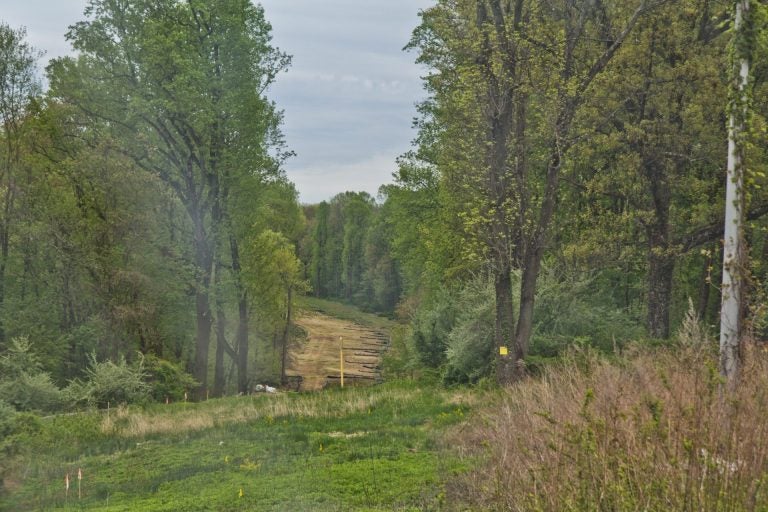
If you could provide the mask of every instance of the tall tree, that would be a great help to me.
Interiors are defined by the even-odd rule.
[[[270,46],[269,24],[265,21],[263,10],[246,0],[223,0],[219,2],[160,0],[91,0],[85,12],[90,19],[73,25],[67,37],[81,53],[79,59],[65,58],[54,61],[48,71],[55,96],[78,107],[94,119],[107,122],[122,151],[141,167],[161,178],[183,203],[192,233],[195,273],[196,333],[194,375],[201,385],[199,393],[204,396],[208,379],[208,354],[214,317],[211,305],[212,276],[220,240],[226,239],[224,183],[234,161],[239,163],[236,172],[274,172],[275,166],[264,167],[267,146],[279,139],[279,118],[273,106],[262,94],[288,62],[287,57]]]
[[[571,132],[574,119],[588,97],[593,81],[602,73],[641,17],[655,2],[641,0],[630,6],[587,1],[541,2],[485,0],[443,1],[424,12],[422,25],[415,31],[411,46],[422,51],[419,60],[434,69],[427,81],[433,104],[424,111],[435,118],[439,127],[438,144],[443,153],[437,163],[444,183],[457,199],[466,231],[471,234],[478,252],[488,262],[495,282],[496,318],[495,340],[498,347],[511,345],[511,354],[497,359],[497,376],[503,383],[520,376],[532,333],[536,285],[558,203],[560,175],[568,152],[576,142]],[[516,323],[513,308],[513,292],[510,274],[515,267],[521,270],[521,286]]]
[[[0,140],[3,146],[0,152],[0,311],[2,311],[6,297],[5,280],[9,260],[11,232],[18,190],[16,181],[21,178],[21,160],[23,128],[29,124],[24,122],[30,101],[41,91],[36,77],[35,60],[41,55],[25,41],[26,33],[24,29],[13,29],[5,23],[0,23],[0,124]],[[5,341],[5,328],[0,314],[0,348]]]
[[[614,257],[636,251],[646,261],[644,290],[647,332],[653,337],[666,339],[670,332],[670,312],[673,308],[673,283],[676,264],[687,252],[720,237],[715,231],[710,239],[697,232],[721,217],[721,205],[704,200],[709,197],[721,197],[723,187],[719,176],[721,161],[716,152],[717,140],[724,138],[723,113],[717,100],[725,93],[725,84],[719,72],[725,55],[725,45],[714,19],[698,12],[701,2],[680,1],[666,5],[642,19],[634,33],[634,44],[625,46],[616,56],[613,71],[605,73],[595,84],[595,99],[579,121],[582,133],[590,137],[590,146],[574,153],[571,183],[577,185],[577,197],[570,216],[584,223],[585,229],[573,229],[572,247],[582,244],[589,238],[597,239],[594,252],[607,253],[615,247]]]

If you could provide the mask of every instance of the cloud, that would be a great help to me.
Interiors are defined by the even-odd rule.
[[[433,4],[434,0],[261,0],[267,19],[273,27],[273,43],[294,57],[291,69],[279,76],[269,95],[285,113],[284,131],[288,146],[298,154],[285,166],[305,201],[323,200],[347,189],[375,192],[380,184],[388,181],[397,155],[407,150],[414,135],[411,126],[415,111],[414,104],[424,97],[419,76],[424,73],[414,62],[415,54],[402,52],[419,20],[416,12]],[[50,58],[73,53],[64,37],[69,25],[81,20],[87,0],[0,0],[3,19],[13,27],[27,26],[29,43],[48,53],[40,62],[41,70]]]
[[[398,155],[396,150],[389,153],[382,153],[354,162],[329,162],[324,164],[289,169],[288,176],[296,185],[300,193],[300,200],[304,203],[315,203],[330,199],[337,194],[346,191],[365,191],[376,197],[380,186],[392,181],[392,174],[396,168],[395,159]]]

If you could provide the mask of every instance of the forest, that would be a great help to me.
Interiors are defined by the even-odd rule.
[[[305,207],[309,238],[301,254],[314,295],[350,301],[370,310],[396,315],[410,325],[411,352],[420,364],[440,370],[448,382],[474,382],[500,370],[502,380],[514,379],[515,368],[498,368],[510,362],[495,356],[497,347],[508,346],[514,360],[532,370],[577,343],[610,353],[631,342],[665,343],[691,314],[713,335],[720,328],[727,151],[729,109],[734,104],[731,72],[735,45],[727,2],[645,2],[622,6],[599,2],[590,10],[575,3],[545,3],[536,8],[525,2],[512,2],[514,9],[494,3],[442,2],[425,12],[407,48],[430,70],[423,83],[430,97],[420,105],[414,149],[400,158],[394,184],[381,186],[378,202],[364,194],[343,194],[317,206]],[[751,56],[747,106],[748,127],[739,137],[744,150],[744,236],[747,249],[740,264],[744,272],[743,335],[757,342],[765,337],[765,196],[765,6],[755,3],[747,46]]]
[[[51,60],[44,70],[36,68],[41,53],[27,42],[24,28],[0,25],[0,436],[19,432],[13,418],[139,404],[197,401],[252,392],[254,384],[286,385],[286,350],[302,342],[292,319],[310,297],[340,302],[394,322],[383,374],[389,382],[420,379],[442,390],[510,388],[508,401],[493,410],[510,412],[527,395],[513,386],[562,385],[584,409],[572,415],[589,426],[573,445],[582,448],[605,433],[587,410],[599,375],[617,378],[610,361],[640,352],[627,366],[652,375],[657,359],[695,383],[706,370],[714,390],[761,365],[746,357],[763,351],[768,325],[768,3],[755,0],[438,0],[423,12],[404,49],[422,66],[425,100],[415,107],[413,147],[392,163],[393,179],[376,194],[348,190],[318,204],[302,204],[283,166],[294,154],[282,130],[282,110],[270,97],[270,87],[291,67],[291,56],[273,45],[268,11],[248,0],[90,0],[82,19],[65,34],[76,54]],[[488,497],[477,483],[463,483],[481,494],[476,506],[512,511],[505,493]],[[652,427],[661,429],[662,400],[638,397]],[[721,306],[734,299],[738,327],[723,334]],[[579,384],[551,372],[568,363],[587,370]],[[497,435],[533,424],[516,417],[498,425]],[[587,510],[597,494],[586,493],[569,510]],[[556,510],[559,506],[532,499],[529,510]],[[8,441],[0,446],[9,455],[19,448]],[[657,393],[673,393],[666,381]]]
[[[442,2],[424,12],[407,48],[428,71],[423,84],[429,98],[419,105],[413,149],[399,158],[393,184],[383,185],[377,197],[349,191],[319,204],[302,204],[280,165],[292,154],[281,132],[281,110],[266,97],[270,84],[290,66],[290,57],[272,46],[264,9],[237,0],[214,6],[169,2],[94,3],[67,35],[79,56],[53,59],[46,69],[47,89],[43,90],[35,63],[37,51],[26,43],[24,30],[3,26],[2,131],[2,215],[0,219],[0,344],[6,352],[32,351],[39,357],[41,394],[79,380],[101,362],[129,365],[142,355],[155,372],[189,373],[197,383],[198,396],[247,391],[253,380],[279,381],[279,346],[289,343],[287,311],[302,293],[347,302],[406,323],[407,365],[438,370],[447,382],[473,382],[501,371],[516,379],[510,361],[534,370],[575,343],[611,352],[637,340],[668,340],[690,311],[713,334],[719,326],[727,129],[734,40],[728,4],[711,1],[640,2],[636,5],[516,4],[514,9],[492,3]],[[745,155],[745,333],[759,341],[768,319],[764,304],[765,244],[765,61],[764,8],[756,3],[748,36],[750,57],[748,127],[741,137]],[[513,351],[509,358],[496,357],[498,346]]]

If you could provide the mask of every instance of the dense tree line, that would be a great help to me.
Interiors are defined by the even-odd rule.
[[[346,192],[336,196],[328,202],[306,206],[307,229],[301,252],[313,292],[317,297],[337,299],[353,303],[365,309],[392,315],[401,295],[401,277],[399,268],[390,250],[390,241],[393,236],[393,225],[389,220],[388,208],[379,204],[367,193]]]
[[[289,57],[270,45],[270,27],[261,8],[246,0],[203,2],[93,0],[85,10],[85,20],[72,26],[67,36],[78,55],[52,60],[46,71],[49,88],[44,94],[38,82],[37,52],[25,42],[25,32],[0,24],[0,120],[0,353],[32,352],[57,386],[86,377],[88,369],[108,360],[129,365],[157,361],[188,369],[196,381],[198,397],[246,390],[253,377],[277,381],[281,374],[281,351],[292,290],[304,289],[295,250],[305,222],[294,188],[280,168],[287,153],[280,131],[281,115],[265,92],[289,62]]]
[[[705,325],[716,324],[719,309],[729,81],[733,15],[728,4],[714,0],[554,1],[440,0],[424,12],[408,46],[427,71],[423,82],[428,98],[419,106],[413,150],[399,158],[394,184],[381,187],[378,200],[365,193],[346,192],[318,205],[299,206],[296,191],[280,169],[289,152],[280,133],[281,113],[264,94],[290,59],[272,46],[263,11],[246,0],[203,2],[94,0],[67,35],[78,55],[52,61],[46,70],[49,89],[43,94],[33,66],[38,54],[24,42],[24,32],[2,25],[0,41],[4,65],[0,79],[0,352],[34,353],[54,384],[64,385],[105,361],[159,361],[187,368],[197,381],[198,396],[245,390],[253,377],[283,380],[294,302],[300,293],[341,300],[400,318],[410,326],[406,352],[412,364],[441,368],[448,380],[471,381],[493,373],[505,383],[576,343],[612,350],[633,339],[667,339],[690,308]],[[766,6],[754,1],[745,22],[751,67],[745,152],[749,288],[745,314],[755,337],[765,331],[765,184]]]
[[[722,245],[732,4],[710,0],[609,2],[445,0],[424,11],[409,46],[428,71],[423,83],[430,97],[420,105],[415,148],[400,159],[394,185],[382,187],[383,204],[374,207],[390,235],[385,246],[402,280],[399,312],[411,323],[413,351],[424,364],[444,368],[451,379],[472,380],[494,371],[501,381],[513,380],[540,356],[552,356],[576,341],[610,350],[631,339],[667,339],[691,306],[704,324],[715,325],[719,318]],[[761,335],[765,243],[763,218],[768,201],[764,191],[766,154],[762,138],[765,120],[765,7],[753,1],[750,18],[754,73],[749,85],[751,130],[747,134],[748,237],[752,257],[748,311],[754,335]],[[313,247],[343,267],[345,246],[341,203],[346,196],[337,197],[335,205],[319,205]],[[311,264],[316,293],[353,300],[364,299],[323,276],[338,274],[312,253]]]

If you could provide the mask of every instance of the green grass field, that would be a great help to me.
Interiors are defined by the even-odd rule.
[[[403,383],[391,383],[376,387],[337,389],[314,394],[284,394],[220,399],[197,404],[156,405],[147,409],[133,408],[97,413],[47,418],[16,442],[20,447],[6,482],[6,493],[0,500],[0,510],[204,511],[245,510],[419,510],[440,508],[445,479],[466,469],[440,445],[439,438],[446,428],[464,420],[474,399],[465,391],[454,391]],[[81,495],[78,500],[76,473],[82,467]],[[68,498],[65,494],[65,473],[72,478]]]

